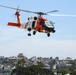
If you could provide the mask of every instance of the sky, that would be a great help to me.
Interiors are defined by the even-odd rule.
[[[28,31],[23,30],[25,29],[20,29],[16,27],[11,27],[7,26],[7,24],[9,21],[16,22],[16,17],[14,15],[16,11],[14,10],[13,10],[6,8],[0,7],[0,56],[8,56],[6,57],[12,56],[16,56],[20,53],[22,53],[27,57],[29,58],[33,56],[42,57],[54,57],[52,58],[59,57],[61,59],[65,59],[66,57],[70,57],[74,59],[76,59],[76,16],[71,17],[67,16],[68,17],[61,16],[57,17],[59,16],[50,16],[48,15],[44,16],[46,15],[42,16],[48,18],[48,20],[55,22],[55,28],[56,32],[55,33],[51,33],[50,37],[47,37],[47,34],[43,33],[40,33],[36,32],[38,33],[34,36],[33,34],[31,37],[27,36],[28,32]],[[53,13],[55,14],[63,14],[72,15],[76,15],[76,8],[75,10],[76,4],[76,0],[69,0],[71,1],[65,0],[41,0],[43,1],[39,0],[10,0],[12,1],[6,0],[1,0],[0,3],[0,5],[10,6],[11,7],[16,7],[17,9],[18,5],[20,9],[21,9],[39,12],[39,11],[44,12],[48,12],[54,10],[58,10],[58,12]],[[28,21],[27,18],[33,16],[37,16],[36,14],[24,12],[20,12],[21,16],[21,19],[22,23],[26,23]]]

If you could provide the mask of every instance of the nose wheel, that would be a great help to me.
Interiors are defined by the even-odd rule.
[[[47,33],[47,36],[50,37],[50,33]]]

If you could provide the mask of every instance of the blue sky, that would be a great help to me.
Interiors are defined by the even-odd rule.
[[[12,27],[8,27],[7,24],[10,20],[11,21],[16,22],[16,19],[14,15],[15,11],[16,10],[13,10],[5,8],[0,7],[0,55],[3,56],[13,56],[13,55],[17,56],[18,53],[23,53],[25,56],[30,57],[34,56],[45,57],[52,57],[50,56],[54,57],[58,56],[59,57],[62,59],[67,58],[65,57],[70,57],[75,59],[76,57],[76,17],[64,17],[50,16],[48,15],[43,17],[45,17],[54,22],[55,22],[55,26],[54,24],[56,31],[56,33],[51,33],[51,36],[48,38],[46,34],[42,33],[37,33],[34,37],[33,35],[30,37],[27,36],[28,32],[24,30],[18,28]],[[76,8],[75,10],[76,4],[76,0],[69,0],[71,1],[65,0],[47,0],[49,1],[45,0],[41,1],[42,0],[12,0],[10,1],[6,0],[2,0],[1,2],[0,0],[0,5],[4,5],[14,7],[18,7],[19,5],[19,8],[27,10],[35,11],[39,11],[46,12],[54,10],[58,10],[60,12],[56,12],[56,14],[67,14],[76,15]],[[24,12],[20,12],[21,14],[21,20],[23,23],[27,22],[27,18],[31,16],[37,16],[36,14],[32,14]]]

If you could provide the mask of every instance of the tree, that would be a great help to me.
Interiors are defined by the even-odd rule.
[[[30,75],[34,74],[32,75],[39,75],[37,74],[42,75],[50,75],[48,74],[53,75],[55,74],[51,71],[52,70],[46,69],[37,65],[33,65],[29,67],[27,67],[30,72]]]
[[[76,75],[76,71],[71,71],[70,75]]]
[[[24,65],[26,61],[24,60],[26,59],[20,59],[17,64],[16,68],[11,72],[11,75],[15,74],[16,75],[24,75],[25,69]]]
[[[25,62],[26,62],[25,59],[20,59],[17,64],[17,66],[24,66]]]
[[[62,73],[62,75],[64,75],[68,73],[68,70],[64,69],[59,69],[61,70],[57,70],[57,73]]]
[[[40,67],[44,67],[44,64],[41,62],[37,62],[38,66]]]
[[[24,67],[18,66],[19,67],[15,67],[17,68],[13,70],[11,74],[11,75],[15,74],[16,75],[24,75]]]
[[[15,74],[16,75],[50,75],[48,74],[53,75],[55,74],[51,71],[42,67],[41,65],[40,67],[41,63],[37,64],[39,65],[34,65],[27,67],[21,66],[19,65],[12,71],[11,75]]]
[[[74,71],[75,70],[75,66],[71,65],[73,66],[70,66],[69,71]]]

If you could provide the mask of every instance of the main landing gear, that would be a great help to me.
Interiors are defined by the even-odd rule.
[[[30,31],[31,33],[31,28],[28,28],[29,34],[28,32],[28,36],[32,36],[31,35]]]
[[[37,34],[36,33],[36,31],[33,31],[33,35]],[[31,33],[29,31],[28,36],[31,36]]]
[[[31,35],[30,31],[31,33],[31,28],[28,28],[29,34],[28,32],[28,36],[32,36]],[[36,33],[36,31],[33,31],[33,35],[37,34]]]
[[[33,35],[37,34],[36,33],[36,31],[33,31]]]
[[[31,36],[31,33],[28,33],[28,36]]]

